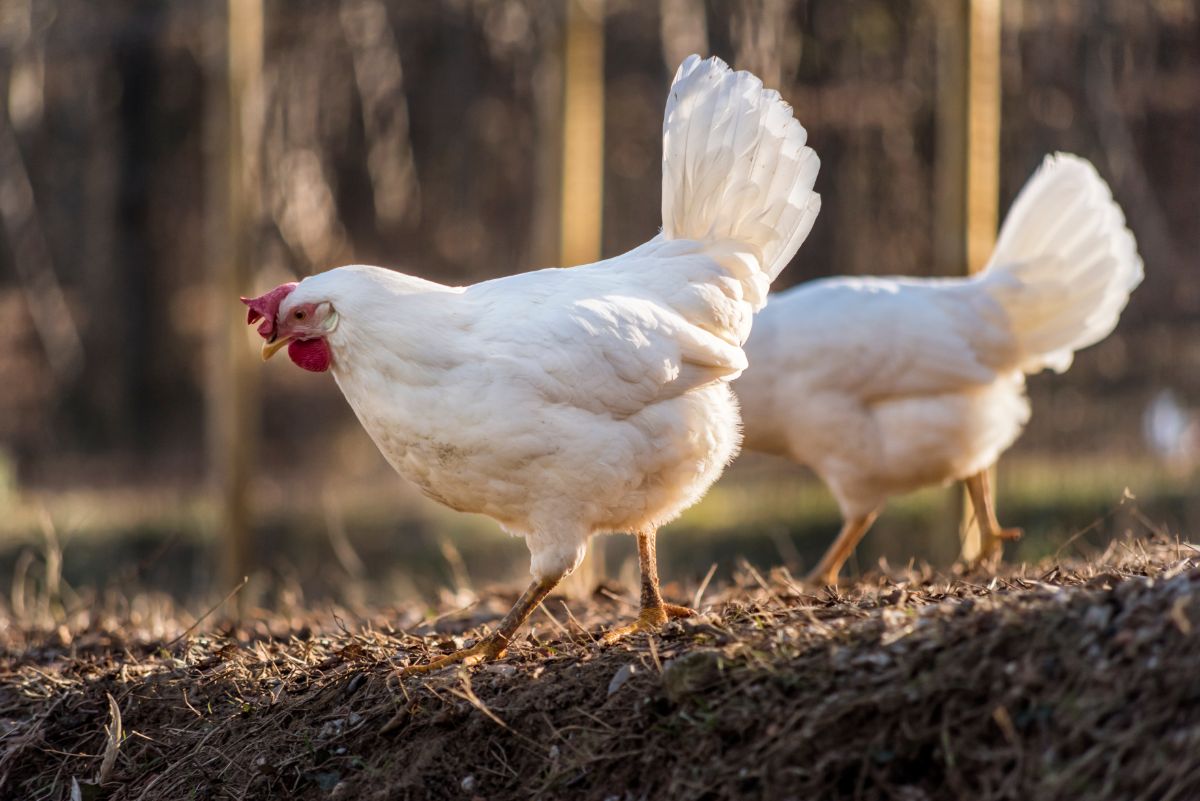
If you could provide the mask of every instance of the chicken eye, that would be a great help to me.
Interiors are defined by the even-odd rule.
[[[302,310],[296,310],[294,313],[294,318],[299,321],[305,319],[305,312]]]

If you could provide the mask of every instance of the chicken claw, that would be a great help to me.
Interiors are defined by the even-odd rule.
[[[668,620],[691,617],[697,614],[695,610],[679,605],[663,603],[660,607],[643,608],[635,622],[605,632],[600,638],[600,642],[605,645],[612,645],[628,636],[640,633],[654,633],[660,630]]]
[[[678,619],[696,616],[699,613],[695,610],[685,606],[667,603],[663,603],[663,607],[667,614],[667,619]]]
[[[601,643],[607,645],[612,644],[632,634],[657,632],[668,620],[694,616],[697,612],[687,607],[663,602],[659,588],[656,557],[656,532],[651,530],[637,534],[642,583],[641,594],[641,610],[637,619],[633,623],[605,632],[601,638]]]
[[[401,669],[400,675],[404,677],[431,673],[456,664],[460,664],[466,667],[493,661],[504,655],[508,642],[494,633],[482,639],[471,647],[460,649],[422,664],[408,666]]]
[[[964,480],[981,534],[981,550],[978,556],[971,562],[970,567],[975,568],[991,563],[1000,557],[1002,549],[1002,542],[1020,539],[1024,532],[1019,528],[1005,528],[998,522],[989,485],[990,481],[987,469],[968,477]]]
[[[455,664],[467,666],[493,661],[503,656],[515,633],[560,580],[560,576],[534,580],[502,620],[494,631],[469,648],[461,649],[423,664],[407,666],[400,671],[401,677],[430,673]]]

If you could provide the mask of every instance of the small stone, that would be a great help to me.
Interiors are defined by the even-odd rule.
[[[612,696],[615,693],[637,672],[637,666],[633,663],[627,663],[618,670],[610,681],[607,692],[608,696]]]
[[[484,666],[484,671],[495,674],[505,678],[513,677],[516,673],[517,669],[515,665],[504,663],[492,663]]]

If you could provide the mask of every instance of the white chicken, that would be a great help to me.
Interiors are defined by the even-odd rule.
[[[352,266],[331,270],[249,300],[249,323],[260,322],[264,360],[286,344],[293,362],[312,371],[330,370],[361,423],[393,467],[432,498],[457,510],[486,514],[529,544],[533,582],[496,629],[473,646],[416,669],[498,658],[536,605],[582,561],[590,535],[607,531],[637,534],[642,575],[642,608],[637,622],[610,635],[650,630],[691,611],[662,603],[654,551],[656,529],[699,499],[739,449],[739,417],[729,383],[747,366],[742,347],[772,282],[804,241],[820,208],[813,186],[820,165],[788,105],[750,73],[732,72],[722,61],[691,56],[680,66],[670,90],[663,127],[662,233],[629,253],[585,267],[541,270],[464,287],[450,287],[376,267]]]
[[[783,455],[811,467],[836,496],[845,524],[809,579],[835,585],[839,570],[890,497],[934,483],[964,480],[986,543],[1020,535],[998,524],[987,485],[987,470],[1016,439],[1030,415],[1024,376],[1049,368],[1061,373],[1071,365],[1074,352],[1099,341],[1110,333],[1144,271],[1132,235],[1108,187],[1089,162],[1066,153],[1048,157],[1015,199],[985,271],[969,278],[839,278],[815,281],[773,296],[758,318],[746,349],[751,366],[735,385],[745,422],[745,448]]]

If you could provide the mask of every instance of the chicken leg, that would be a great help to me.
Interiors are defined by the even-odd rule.
[[[844,563],[850,556],[861,539],[870,528],[878,515],[878,511],[873,511],[867,514],[846,520],[836,540],[826,551],[818,564],[806,577],[807,582],[824,586],[836,586],[838,574]]]
[[[656,555],[656,531],[652,530],[648,532],[638,532],[637,539],[641,579],[641,610],[635,622],[606,632],[600,640],[605,644],[612,644],[631,634],[657,631],[670,619],[684,618],[696,615],[695,611],[687,607],[664,603],[660,591]]]
[[[989,472],[985,469],[969,477],[964,480],[979,527],[981,539],[980,546],[980,554],[974,563],[979,564],[990,560],[999,554],[1001,549],[1001,541],[1019,539],[1023,533],[1021,529],[1002,527],[997,518],[989,485]]]
[[[534,580],[499,624],[496,629],[472,646],[432,660],[424,664],[407,666],[401,670],[401,676],[407,676],[432,672],[451,665],[460,663],[467,666],[496,660],[503,655],[516,632],[538,606],[561,580],[561,576]]]

